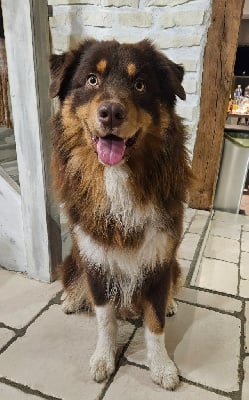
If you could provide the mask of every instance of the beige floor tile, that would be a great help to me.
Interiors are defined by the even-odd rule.
[[[182,288],[178,295],[177,294],[177,299],[195,304],[202,305],[209,307],[216,308],[223,311],[230,312],[240,312],[242,308],[242,302],[233,298],[222,295],[215,294],[195,289],[186,288]]]
[[[182,272],[182,276],[183,280],[185,280],[189,272],[191,264],[191,261],[189,260],[179,259],[179,263],[181,267]]]
[[[0,269],[0,321],[5,323],[6,325],[17,328],[22,328],[34,318],[37,314],[61,288],[61,285],[58,281],[51,284],[48,284],[29,279],[20,274]]]
[[[241,247],[242,251],[249,252],[249,232],[245,231],[243,231],[242,234],[241,243]]]
[[[166,348],[178,367],[181,375],[191,381],[210,387],[228,392],[235,391],[239,389],[238,380],[238,367],[240,352],[240,320],[234,317],[198,307],[181,303],[175,316],[167,319],[166,326]],[[143,337],[143,328],[140,328],[137,332],[126,353],[127,359],[142,365],[146,359],[145,347]]]
[[[247,216],[242,215],[238,214],[234,214],[226,212],[218,211],[216,210],[213,217],[214,220],[218,220],[232,224],[249,225],[249,217]]]
[[[249,280],[249,253],[245,252],[242,252],[241,255],[240,268],[240,272],[241,278]]]
[[[237,224],[229,224],[226,222],[221,221],[217,220],[212,220],[211,225],[210,234],[214,236],[219,236],[236,240],[240,240],[241,229],[241,225]]]
[[[238,278],[238,268],[236,264],[230,263],[224,261],[213,259],[203,258],[201,263],[195,283],[194,282],[195,286],[226,293],[235,295],[237,294]]]
[[[0,399],[3,400],[37,400],[42,399],[41,397],[37,396],[36,396],[22,392],[22,391],[10,386],[0,383]]]
[[[96,321],[94,317],[83,314],[73,315],[64,315],[60,306],[54,305],[41,315],[28,329],[25,336],[21,337],[0,356],[0,375],[29,387],[40,391],[45,394],[61,398],[64,400],[94,400],[102,390],[104,384],[98,384],[92,381],[89,372],[89,360],[94,350],[96,343]],[[122,328],[119,337],[119,346],[123,345],[128,339],[134,328],[130,323],[122,323]]]
[[[179,249],[178,255],[180,259],[184,259],[192,261],[199,241],[200,239],[200,235],[191,233],[186,233],[184,236],[184,237]]]
[[[199,234],[201,235],[207,223],[208,217],[209,217],[209,213],[206,215],[196,215],[191,224],[188,231],[191,233]]]
[[[196,215],[197,211],[196,209],[188,208],[186,208],[184,214],[184,221],[190,222],[192,218]]]
[[[149,371],[143,370],[133,366],[127,365],[120,368],[105,396],[104,400],[153,400],[219,400],[228,400],[228,398],[219,395],[185,383],[181,383],[177,389],[173,392],[166,391],[153,383],[150,377]]]
[[[237,263],[239,262],[240,248],[239,241],[238,241],[231,239],[215,236],[209,236],[204,252],[204,256],[230,262]]]
[[[240,282],[239,294],[240,296],[245,298],[249,298],[249,280],[245,280],[241,279]]]
[[[0,351],[2,348],[11,338],[15,336],[15,333],[12,331],[8,329],[2,328],[0,328]]]
[[[244,230],[242,231],[246,231],[249,232],[249,224],[247,225],[243,225],[242,229]]]
[[[249,396],[249,357],[246,357],[245,361],[244,359],[244,367],[245,375],[242,388],[242,399],[240,400],[248,400]]]

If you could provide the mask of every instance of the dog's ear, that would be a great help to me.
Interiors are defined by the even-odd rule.
[[[173,94],[179,97],[180,99],[185,100],[186,98],[186,94],[184,89],[182,85],[182,82],[184,74],[184,70],[183,66],[180,65],[175,63],[171,60],[161,53],[158,52],[158,67],[163,81],[163,85],[165,89],[166,90],[170,88],[172,90]]]
[[[169,77],[171,86],[178,97],[183,100],[186,100],[186,94],[184,89],[182,85],[181,84],[183,79],[184,73],[184,69],[182,65],[177,64],[172,61],[166,58],[165,62],[165,66],[168,72]]]
[[[83,42],[76,48],[68,51],[59,55],[52,54],[49,60],[50,64],[50,68],[51,82],[49,90],[49,93],[52,99],[58,95],[60,99],[64,97],[65,92],[70,86],[70,82],[75,70],[79,63],[80,59],[83,55],[97,40],[92,39],[88,39]]]
[[[53,98],[59,95],[64,81],[68,71],[70,67],[74,64],[75,60],[75,53],[71,51],[58,55],[54,54],[50,56],[49,63],[50,61],[50,68],[51,82],[49,90],[49,93],[52,99]]]

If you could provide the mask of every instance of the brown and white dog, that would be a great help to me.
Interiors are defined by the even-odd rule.
[[[86,40],[76,48],[61,55],[52,55],[50,59],[51,73],[50,95],[60,99],[60,109],[52,120],[53,142],[53,153],[52,164],[55,186],[68,217],[73,243],[71,254],[64,262],[61,268],[63,285],[67,295],[63,305],[65,313],[75,312],[87,303],[95,309],[98,325],[98,343],[90,362],[91,374],[96,381],[105,380],[115,371],[115,362],[117,328],[116,315],[121,308],[143,314],[148,357],[152,379],[166,389],[174,389],[178,382],[177,369],[168,356],[164,342],[165,309],[172,310],[173,300],[180,278],[180,269],[175,255],[181,238],[184,204],[192,176],[185,147],[186,137],[183,125],[175,113],[176,96],[185,99],[185,93],[182,86],[183,68],[168,59],[147,40],[134,44],[121,44],[115,41],[104,41]]]

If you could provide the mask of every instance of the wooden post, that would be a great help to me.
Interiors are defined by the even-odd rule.
[[[216,185],[222,147],[227,105],[232,82],[234,65],[236,54],[240,22],[243,9],[244,0],[217,0],[212,2],[212,20],[208,33],[207,44],[205,50],[200,111],[200,118],[194,151],[193,162],[193,170],[197,180],[197,185],[191,192],[189,205],[194,208],[207,209],[212,208]]]
[[[27,273],[32,278],[50,282],[53,278],[53,268],[61,260],[61,245],[59,215],[58,209],[54,203],[51,188],[49,171],[50,155],[50,140],[48,130],[48,122],[51,111],[51,104],[48,98],[49,75],[48,58],[50,53],[47,2],[46,0],[2,0],[2,6],[9,76],[10,92],[14,124],[21,193],[24,236],[28,269]]]

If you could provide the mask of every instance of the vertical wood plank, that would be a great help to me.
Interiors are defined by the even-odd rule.
[[[190,195],[190,206],[194,208],[207,209],[212,208],[222,147],[227,105],[233,76],[234,65],[236,54],[240,22],[243,9],[244,0],[220,0],[212,2],[212,21],[208,33],[207,44],[205,49],[201,99],[200,110],[200,118],[192,163],[194,173],[197,179],[197,183]]]
[[[49,72],[48,66],[49,46],[49,37],[47,7],[47,0],[24,0],[20,1],[12,0],[2,0],[2,9],[3,13],[11,99],[13,115],[21,192],[23,225],[28,268],[28,276],[48,282],[53,279],[53,268],[61,258],[61,246],[59,216],[58,208],[54,205],[49,173],[50,149],[50,143],[47,124],[50,115],[51,105],[48,98]]]

